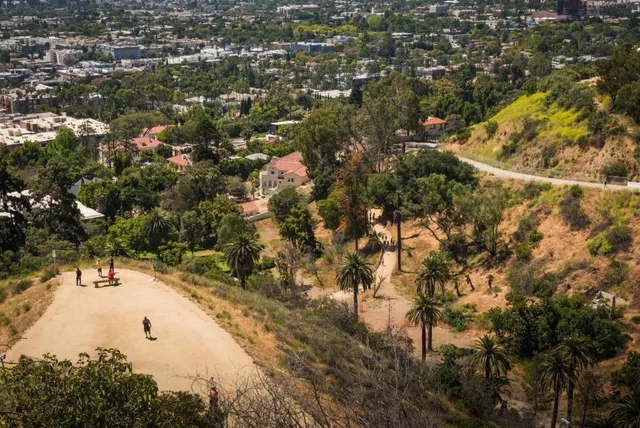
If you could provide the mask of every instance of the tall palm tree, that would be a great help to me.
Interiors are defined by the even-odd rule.
[[[155,209],[148,214],[143,225],[143,231],[146,235],[152,248],[156,251],[156,255],[159,256],[159,247],[167,240],[168,236],[173,230],[173,226],[171,222],[164,213],[157,209]]]
[[[233,269],[241,283],[242,288],[246,290],[246,278],[252,271],[255,266],[255,263],[259,260],[262,247],[257,241],[255,235],[247,232],[242,232],[224,247],[224,251],[226,255],[227,264]]]
[[[427,350],[432,351],[432,332],[433,326],[437,325],[438,320],[443,316],[439,308],[439,302],[431,296],[423,293],[421,293],[413,298],[412,307],[406,314],[407,319],[414,325],[420,325],[421,329],[422,347],[422,361],[426,361],[426,356]],[[427,340],[427,325],[428,327],[428,343]]]
[[[432,297],[435,295],[435,289],[439,286],[443,294],[447,282],[452,279],[451,268],[448,257],[445,252],[437,251],[433,251],[424,259],[418,272],[417,291],[418,293],[425,292]]]
[[[634,428],[640,426],[640,390],[636,389],[617,403],[613,411],[611,412],[610,417],[613,423],[612,427],[619,428]]]
[[[567,388],[567,397],[568,401],[567,420],[572,422],[575,383],[574,379],[584,370],[588,367],[594,364],[594,359],[592,349],[583,338],[575,336],[569,336],[559,345],[559,349],[564,353],[569,365],[570,370],[573,372],[573,376],[568,379]]]
[[[499,346],[494,337],[486,335],[477,340],[473,350],[475,351],[470,360],[470,365],[475,368],[481,368],[484,372],[485,381],[488,381],[495,377],[505,376],[511,368],[511,364],[507,355],[503,348]]]
[[[367,266],[363,257],[357,251],[346,255],[338,269],[336,276],[337,282],[342,291],[353,291],[354,313],[358,320],[358,291],[359,285],[362,285],[364,290],[370,289],[374,279],[373,273],[368,265]]]
[[[570,380],[574,380],[574,375],[569,362],[564,352],[557,348],[545,357],[540,366],[540,374],[539,381],[544,388],[552,388],[554,392],[554,403],[550,428],[556,428],[560,396]]]

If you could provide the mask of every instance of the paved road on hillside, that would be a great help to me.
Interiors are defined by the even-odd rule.
[[[575,180],[572,180],[553,178],[533,175],[515,172],[494,167],[484,163],[466,158],[456,155],[460,160],[472,165],[481,171],[483,171],[496,176],[513,179],[527,181],[538,181],[551,183],[551,184],[560,186],[567,185],[577,185],[582,187],[597,188],[603,189],[603,183],[598,183]],[[622,190],[633,190],[626,186],[609,184],[606,187],[607,190],[613,190],[617,191]]]

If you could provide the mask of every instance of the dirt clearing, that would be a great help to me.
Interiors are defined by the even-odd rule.
[[[93,355],[96,348],[117,348],[127,356],[135,372],[153,375],[161,390],[191,390],[192,381],[188,378],[197,374],[219,378],[225,387],[232,388],[239,376],[251,376],[257,370],[252,360],[234,339],[201,309],[169,287],[160,282],[154,282],[150,276],[132,270],[118,269],[116,276],[121,279],[121,286],[94,288],[93,281],[99,279],[95,271],[85,271],[83,275],[84,287],[76,286],[74,273],[64,273],[62,283],[55,294],[53,302],[38,321],[23,334],[24,339],[18,342],[8,354],[8,360],[14,361],[21,355],[36,357],[49,353],[75,362],[82,351]],[[141,322],[145,316],[151,320],[153,341],[146,339]]]

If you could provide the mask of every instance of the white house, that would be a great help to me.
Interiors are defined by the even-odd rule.
[[[266,167],[266,170],[260,172],[260,185],[262,193],[265,194],[287,187],[297,187],[309,181],[307,173],[307,168],[302,163],[302,155],[298,152],[294,152],[281,158],[274,157]]]

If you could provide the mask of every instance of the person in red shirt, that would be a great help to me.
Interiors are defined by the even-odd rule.
[[[110,285],[112,285],[114,281],[115,277],[114,271],[112,270],[110,270],[108,274],[109,284]]]

